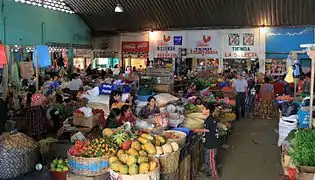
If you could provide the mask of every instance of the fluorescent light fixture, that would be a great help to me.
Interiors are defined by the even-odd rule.
[[[315,46],[315,44],[301,44],[300,47],[303,48],[311,48]]]
[[[119,13],[123,12],[123,9],[122,5],[118,3],[115,8],[114,11],[114,12]]]

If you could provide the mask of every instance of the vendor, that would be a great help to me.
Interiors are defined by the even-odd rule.
[[[79,89],[79,88],[83,86],[83,83],[78,74],[74,74],[70,82],[69,83],[69,87],[68,87],[70,90],[71,95],[76,96],[77,92]]]
[[[136,120],[136,118],[132,112],[130,106],[128,105],[123,105],[121,109],[121,118],[120,116],[119,124],[120,126],[127,122],[131,122],[129,123],[134,124]]]
[[[123,102],[121,98],[122,97],[122,93],[119,91],[115,90],[111,92],[110,99],[110,107],[111,109],[116,108],[120,109],[123,105],[128,104],[126,105],[132,106],[132,103],[133,97],[130,95],[126,101],[126,103]]]
[[[202,99],[199,97],[198,97],[195,99],[195,103],[193,104],[198,105],[203,105]]]
[[[198,91],[196,90],[197,88],[195,84],[193,82],[189,87],[187,91],[187,97],[189,97],[194,96],[192,95]]]
[[[115,128],[119,127],[119,122],[121,117],[121,113],[120,109],[116,108],[115,108],[111,110],[109,115],[107,119],[107,127],[110,128]]]
[[[160,112],[160,110],[157,104],[156,103],[156,99],[152,96],[148,98],[148,104],[146,106],[142,107],[139,113],[140,117],[145,118],[143,119],[147,119],[150,115],[156,114],[159,114]]]

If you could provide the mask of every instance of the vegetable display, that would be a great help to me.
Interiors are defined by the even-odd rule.
[[[85,142],[81,141],[76,141],[76,143],[71,147],[69,151],[71,155],[76,156],[91,158],[92,157],[98,157],[110,155],[114,154],[118,148],[118,147],[111,139],[107,138],[96,138],[98,139],[89,140]]]
[[[153,160],[148,156],[160,155],[170,153],[174,151],[178,151],[180,146],[175,142],[167,143],[165,139],[162,136],[146,134],[141,134],[137,139],[131,140],[129,139],[125,140],[127,132],[117,132],[112,136],[120,138],[116,138],[116,142],[121,143],[121,149],[117,152],[115,156],[111,156],[109,159],[110,168],[114,171],[120,174],[125,175],[130,175],[145,174],[156,169],[158,166],[158,162]]]
[[[69,171],[68,164],[68,162],[65,158],[65,160],[63,159],[59,159],[57,158],[53,160],[49,167],[50,169],[50,171],[64,172]]]
[[[315,136],[315,130],[311,129],[302,129],[304,130],[299,130],[295,132],[295,136],[293,140],[292,141],[292,146],[288,151],[292,159],[294,164],[297,166],[315,166],[315,140],[314,142]]]

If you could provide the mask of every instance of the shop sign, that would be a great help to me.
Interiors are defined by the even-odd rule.
[[[220,40],[220,32],[218,31],[189,31],[188,34],[188,42],[190,42],[188,45],[188,55],[189,57],[202,58],[219,58]]]
[[[182,36],[174,36],[174,45],[182,45]]]
[[[260,49],[259,47],[258,40],[259,29],[253,29],[249,30],[240,30],[237,32],[233,32],[231,33],[229,32],[223,36],[223,58],[244,58],[248,59],[252,58],[256,58],[258,57],[258,53]]]
[[[73,49],[74,56],[77,57],[84,57],[82,58],[86,57],[90,57],[91,55],[91,50],[89,49]]]
[[[167,31],[163,32],[162,31],[158,32],[154,32],[156,33],[156,39],[150,41],[150,46],[154,47],[153,54],[154,57],[157,58],[175,58],[179,57],[179,48],[182,48],[184,43],[184,38],[185,32],[183,31]]]
[[[138,41],[136,42],[122,42],[122,52],[144,52],[148,53],[149,51],[149,41]]]

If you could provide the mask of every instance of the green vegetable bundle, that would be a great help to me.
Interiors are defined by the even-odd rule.
[[[293,162],[296,166],[315,166],[315,130],[309,129],[302,129],[304,130],[299,130],[295,133],[295,137],[292,141],[293,144],[292,149],[289,150],[289,154],[292,158]]]

